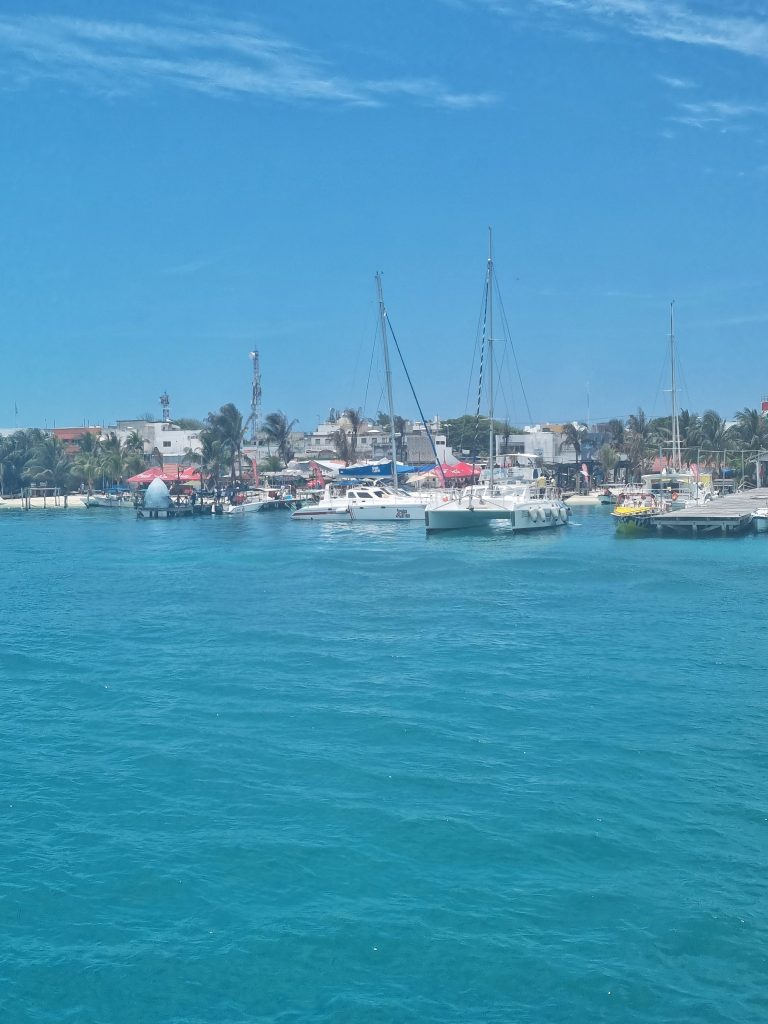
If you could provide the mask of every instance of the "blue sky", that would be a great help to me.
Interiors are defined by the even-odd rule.
[[[683,407],[731,413],[768,393],[766,261],[768,170],[768,1],[756,0],[286,0],[198,5],[106,0],[5,1],[0,19],[2,237],[0,285],[0,426],[19,425],[113,421],[160,409],[156,398],[167,388],[175,415],[203,415],[230,399],[245,409],[249,399],[249,349],[261,350],[265,412],[280,408],[309,430],[331,406],[383,406],[378,355],[368,382],[376,319],[374,273],[382,270],[387,307],[427,415],[466,412],[489,225],[493,226],[499,282],[533,420],[585,418],[589,391],[592,418],[666,412],[664,365],[669,300],[676,299]],[[507,372],[496,407],[517,422],[530,421],[525,403]],[[398,376],[395,403],[405,416],[416,411]]]

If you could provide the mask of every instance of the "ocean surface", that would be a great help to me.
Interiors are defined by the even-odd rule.
[[[763,1024],[768,1018],[768,536],[690,541],[617,537],[605,509],[575,511],[571,526],[539,536],[426,536],[416,524],[359,526],[292,522],[279,514],[192,521],[151,522],[104,510],[0,514],[2,641],[0,649],[0,1021],[4,1024],[291,1024],[295,1022],[616,1024]]]

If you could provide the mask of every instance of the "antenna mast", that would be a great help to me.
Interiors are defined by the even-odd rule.
[[[170,423],[170,399],[168,393],[164,392],[159,399],[162,409],[162,423]]]
[[[256,444],[258,439],[258,432],[261,426],[261,413],[262,391],[259,352],[257,349],[249,353],[252,363],[252,384],[251,403],[250,407],[251,411],[249,419],[251,427],[251,434],[250,439],[252,444]]]

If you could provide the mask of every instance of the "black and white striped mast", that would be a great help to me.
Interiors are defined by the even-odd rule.
[[[392,377],[389,357],[387,331],[387,315],[384,303],[380,272],[375,275],[376,279],[383,350],[390,425],[390,432],[393,484],[394,488],[398,488],[397,461],[397,450],[392,389]]]

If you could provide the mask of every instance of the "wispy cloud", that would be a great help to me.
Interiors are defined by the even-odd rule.
[[[749,56],[768,59],[768,21],[764,4],[758,0],[731,0],[713,13],[712,6],[699,0],[695,3],[678,0],[526,0],[464,0],[474,6],[499,14],[517,17],[523,8],[545,11],[554,16],[587,19],[594,23],[613,27],[648,38],[697,46],[716,47]]]
[[[689,80],[671,76],[663,75],[658,75],[657,80],[673,89],[680,90],[692,89],[695,88],[695,83]]]
[[[0,17],[0,76],[18,86],[44,79],[68,82],[85,89],[110,94],[125,94],[163,84],[212,96],[240,96],[263,97],[288,102],[315,102],[374,107],[401,95],[424,105],[463,110],[492,103],[497,97],[487,92],[459,92],[430,77],[396,80],[357,80],[334,71],[325,61],[289,41],[279,39],[252,22],[207,17],[146,23],[125,21],[90,20],[56,16],[7,16]]]
[[[554,8],[609,22],[630,32],[649,38],[698,46],[717,47],[744,55],[768,59],[768,24],[764,9],[752,4],[730,5],[730,13],[714,13],[672,0],[533,0],[542,7]]]
[[[756,117],[763,117],[768,115],[768,105],[714,100],[695,103],[679,103],[678,108],[679,113],[671,119],[693,127],[722,126],[740,126],[750,119]]]

